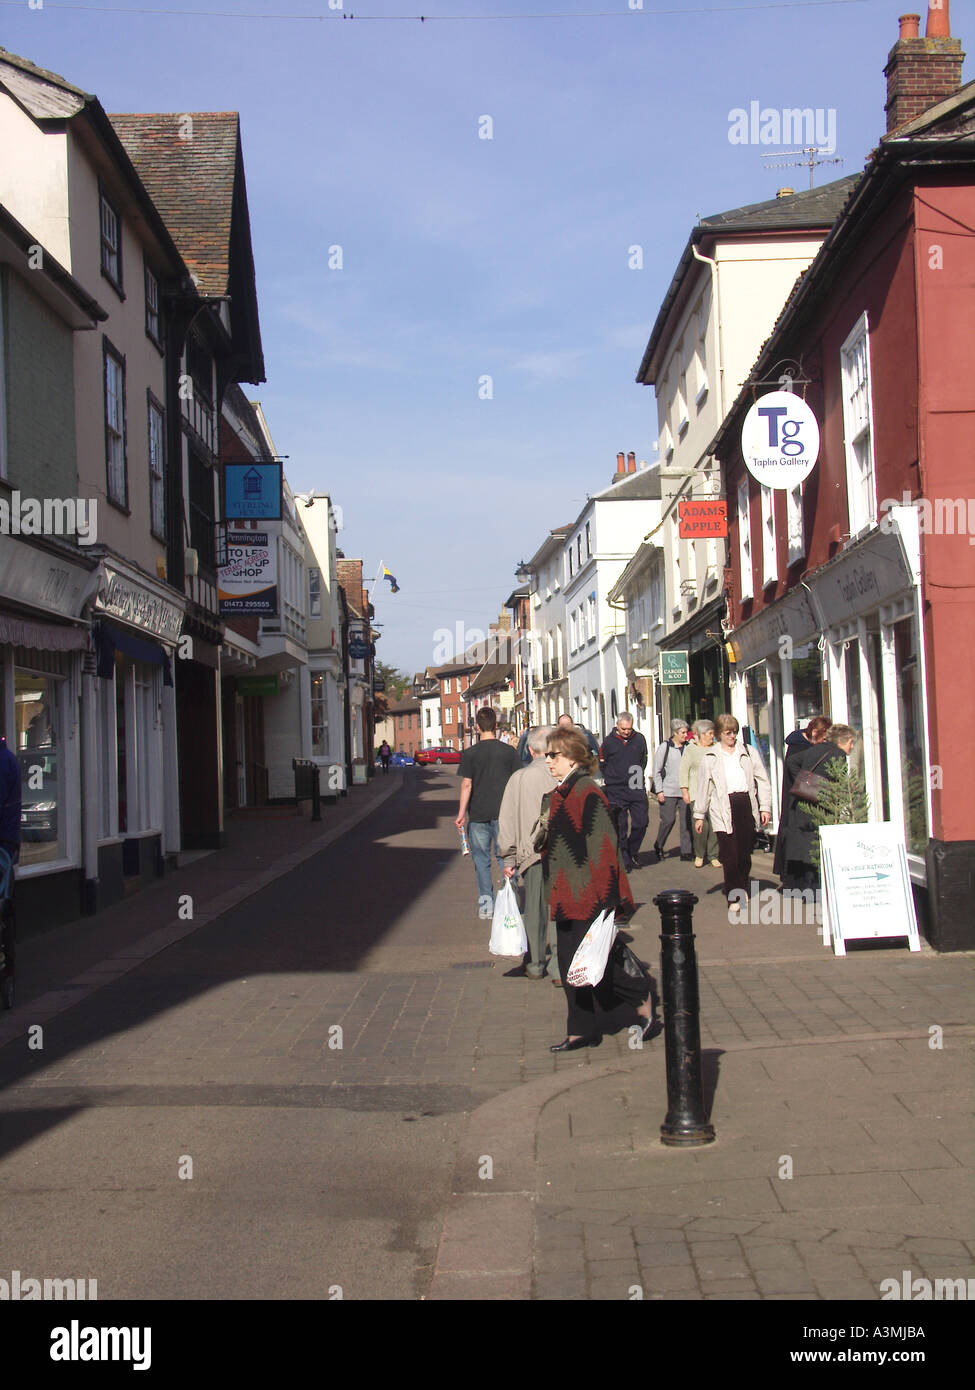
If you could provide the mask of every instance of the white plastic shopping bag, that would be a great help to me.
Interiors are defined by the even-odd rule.
[[[567,976],[567,983],[574,986],[594,986],[601,981],[605,972],[610,951],[617,933],[614,908],[597,916],[573,956]]]
[[[506,879],[504,884],[496,896],[489,947],[489,953],[502,956],[522,956],[528,949],[527,937],[514,890],[510,880]]]

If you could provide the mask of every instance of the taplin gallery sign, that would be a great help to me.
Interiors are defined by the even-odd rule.
[[[761,396],[749,410],[742,426],[741,445],[743,461],[750,474],[764,486],[772,489],[791,490],[803,482],[815,466],[820,448],[820,433],[815,414],[802,398],[792,392],[778,391]]]
[[[225,563],[218,568],[218,600],[220,613],[276,616],[278,612],[278,600],[276,566],[276,550],[267,533],[254,531],[228,531],[226,539]]]

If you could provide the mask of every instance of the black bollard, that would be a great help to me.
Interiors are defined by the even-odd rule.
[[[687,890],[667,890],[653,899],[661,914],[661,936],[662,997],[664,1013],[668,1112],[661,1128],[661,1142],[668,1146],[699,1146],[715,1141],[715,1132],[705,1113],[702,1090],[698,979],[693,930],[693,909],[699,899]]]
[[[320,769],[316,764],[312,771],[312,822],[321,822],[320,774]]]

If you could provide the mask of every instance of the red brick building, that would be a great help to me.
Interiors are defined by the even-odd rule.
[[[975,623],[975,502],[972,498],[975,409],[975,82],[960,89],[961,43],[947,35],[947,5],[932,7],[924,39],[907,16],[888,60],[887,130],[813,264],[799,282],[712,447],[721,465],[728,499],[733,710],[769,754],[777,797],[784,736],[819,710],[862,731],[863,766],[873,819],[902,826],[920,920],[934,946],[947,951],[975,947],[975,809],[969,781],[975,750],[975,691],[966,654]],[[800,488],[772,491],[751,477],[743,462],[740,434],[748,409],[777,383],[787,362],[820,428],[818,463]]]

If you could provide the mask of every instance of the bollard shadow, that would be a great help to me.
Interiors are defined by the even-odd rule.
[[[702,1099],[705,1113],[709,1120],[712,1114],[714,1103],[719,1081],[721,1059],[724,1055],[724,1050],[720,1048],[706,1048],[701,1050]]]

